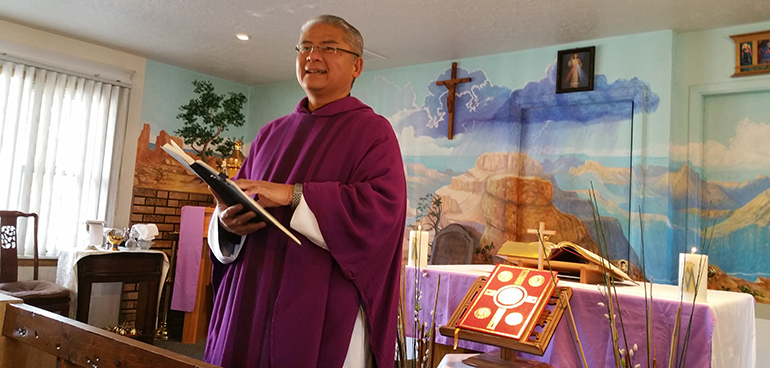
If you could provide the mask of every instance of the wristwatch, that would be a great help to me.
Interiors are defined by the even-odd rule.
[[[292,209],[296,209],[300,202],[302,197],[303,185],[302,183],[297,183],[294,185],[294,189],[292,198],[291,207]]]

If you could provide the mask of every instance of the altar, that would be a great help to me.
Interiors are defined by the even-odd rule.
[[[725,368],[739,367],[754,368],[756,357],[754,298],[747,294],[708,290],[708,303],[679,303],[677,286],[654,284],[653,289],[653,299],[652,347],[659,366],[667,366],[672,333],[678,306],[682,306],[680,342],[679,351],[685,348],[682,343],[690,325],[687,349],[686,367],[704,367]],[[561,280],[558,285],[573,288],[573,295],[570,301],[578,331],[589,367],[605,367],[614,366],[614,356],[609,322],[605,316],[607,309],[598,303],[607,301],[596,285],[589,285]],[[436,311],[436,327],[445,325],[477,277],[489,275],[494,265],[446,265],[422,267],[419,282],[421,311],[420,316],[421,321],[429,321],[430,313],[434,308],[438,278],[441,277]],[[635,362],[646,366],[647,343],[644,288],[641,284],[624,283],[617,286],[625,333],[630,347],[637,346]],[[571,320],[564,316],[559,324],[547,349],[542,357],[530,354],[520,354],[523,358],[545,362],[555,367],[581,367],[568,327]],[[412,316],[414,296],[414,280],[415,268],[407,266],[404,276],[406,281],[406,314]],[[458,347],[483,352],[496,351],[496,347],[467,341],[459,340]],[[437,335],[436,343],[452,346],[452,338]],[[406,324],[408,334],[412,336],[412,324]]]

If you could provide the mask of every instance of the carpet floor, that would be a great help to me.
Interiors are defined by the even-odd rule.
[[[165,340],[155,339],[152,345],[171,351],[193,358],[200,360],[202,360],[204,355],[206,341],[203,340],[195,344],[187,344],[177,340],[176,341],[171,339]]]

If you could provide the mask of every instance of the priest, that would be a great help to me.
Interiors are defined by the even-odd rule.
[[[208,237],[214,259],[215,298],[204,360],[225,367],[391,367],[394,363],[402,247],[406,210],[406,186],[402,160],[397,140],[389,122],[349,93],[353,83],[363,70],[363,40],[360,31],[341,18],[325,14],[310,20],[302,28],[297,50],[296,71],[298,81],[306,94],[292,113],[267,124],[252,143],[248,156],[236,177],[238,186],[253,196],[282,223],[288,224],[303,244],[297,244],[282,232],[261,222],[253,223],[254,212],[242,213],[241,205],[228,207],[218,198]]]

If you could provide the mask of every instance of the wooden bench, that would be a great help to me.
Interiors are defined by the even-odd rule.
[[[19,299],[0,294],[0,327],[2,331],[0,338],[0,367],[29,368],[72,368],[76,367],[99,368],[118,368],[122,367],[143,368],[159,367],[168,368],[212,368],[216,366],[119,335],[25,304]]]

